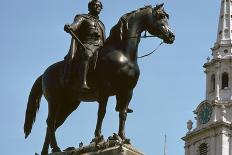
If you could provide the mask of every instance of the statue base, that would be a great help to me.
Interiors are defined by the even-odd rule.
[[[65,152],[60,152],[49,154],[50,155],[145,155],[139,151],[132,146],[129,139],[123,140],[116,134],[113,134],[113,136],[109,137],[106,142],[103,137],[102,135],[100,138],[94,139],[92,141],[89,145],[85,146],[84,147],[82,141],[79,145],[79,148],[70,147],[65,150],[63,151]]]
[[[129,144],[125,144],[121,146],[116,146],[104,149],[105,150],[100,150],[93,152],[83,153],[83,154],[78,151],[78,149],[76,149],[68,151],[55,153],[49,154],[50,155],[145,155],[139,151],[132,146],[132,145]]]

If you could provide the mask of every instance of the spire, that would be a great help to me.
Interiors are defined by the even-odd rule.
[[[166,134],[165,134],[164,147],[164,155],[167,155],[166,148]]]
[[[232,1],[230,0],[221,0],[221,6],[219,18],[218,29],[217,38],[216,43],[215,43],[213,48],[212,49],[213,54],[213,58],[226,58],[232,56],[232,47],[231,49],[232,43]]]

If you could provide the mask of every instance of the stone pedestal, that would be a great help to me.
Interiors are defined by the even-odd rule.
[[[75,149],[73,150],[68,151],[64,152],[49,154],[52,155],[145,155],[139,151],[132,146],[132,145],[125,144],[121,146],[116,146],[108,148],[105,149],[92,152],[84,153],[83,154],[76,150]]]

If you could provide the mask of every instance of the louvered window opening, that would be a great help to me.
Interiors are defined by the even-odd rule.
[[[215,89],[215,77],[214,73],[211,77],[211,86],[210,87],[211,91],[214,91]]]
[[[199,148],[200,155],[207,155],[208,150],[207,146],[208,145],[204,143],[200,145]]]
[[[229,79],[228,73],[224,72],[222,75],[222,89],[227,88],[228,87]]]

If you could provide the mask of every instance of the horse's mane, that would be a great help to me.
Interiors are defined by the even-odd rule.
[[[141,11],[142,10],[149,8],[153,8],[152,7],[151,5],[148,5],[143,7],[130,12],[123,15],[122,17],[125,16],[127,17],[131,15],[132,14],[134,14]]]
[[[115,25],[111,28],[109,38],[106,40],[112,39],[121,41],[125,39],[126,37],[127,39],[127,33],[126,33],[128,30],[128,20],[129,18],[142,10],[148,9],[149,8],[153,8],[151,7],[153,6],[149,5],[138,9],[125,14],[122,16],[120,18],[117,24]]]

